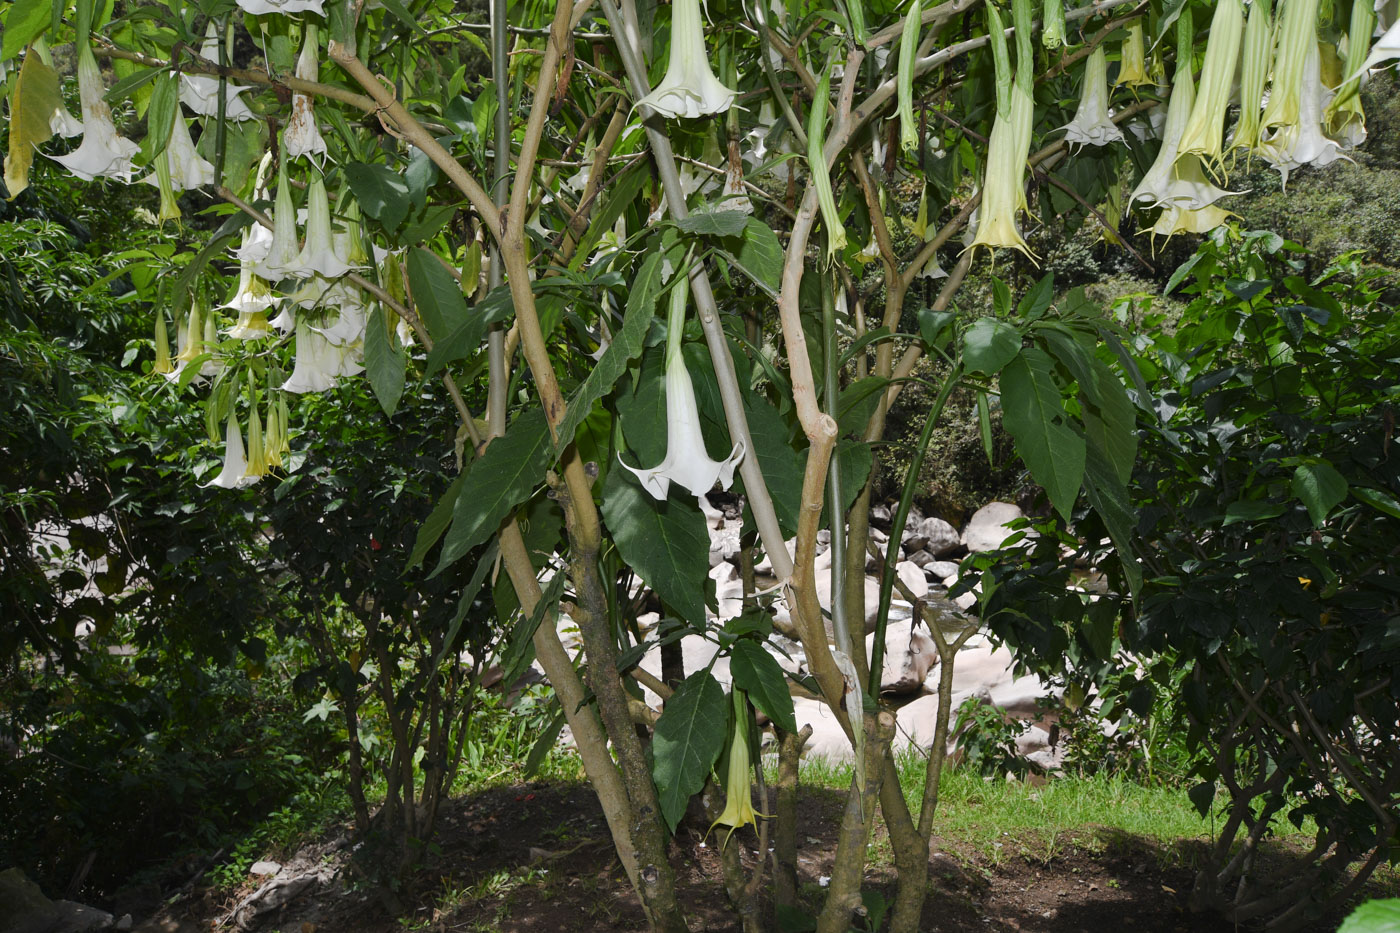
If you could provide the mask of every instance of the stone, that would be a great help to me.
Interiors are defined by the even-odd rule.
[[[255,875],[274,875],[282,868],[279,862],[268,860],[261,860],[254,863],[249,870],[250,874]]]
[[[956,580],[959,570],[959,565],[951,561],[937,560],[924,565],[924,573],[943,581]]]
[[[0,905],[4,905],[4,911],[0,918],[0,933],[46,933],[60,915],[59,908],[43,894],[39,887],[35,884],[18,868],[11,868],[0,873]]]
[[[963,533],[961,541],[968,551],[973,553],[997,550],[1013,531],[1006,527],[1010,522],[1023,517],[1023,511],[1014,504],[1002,502],[993,502],[984,506],[973,515]]]
[[[850,741],[832,712],[823,701],[799,697],[793,699],[795,716],[799,730],[805,725],[812,725],[812,734],[804,748],[804,757],[822,759],[834,763],[854,760]]]
[[[54,922],[46,929],[44,933],[101,933],[112,929],[114,922],[112,914],[93,907],[66,900],[53,902],[59,913]]]
[[[876,505],[871,508],[869,518],[871,526],[887,529],[891,526],[892,520],[892,515],[891,510],[888,506],[882,505]]]
[[[925,568],[931,563],[935,562],[933,555],[926,550],[920,549],[908,555],[907,560],[920,568]]]
[[[959,609],[965,612],[970,611],[977,606],[978,598],[974,592],[967,592],[953,597],[953,601]]]
[[[896,564],[896,573],[899,579],[908,589],[914,599],[921,599],[927,595],[929,588],[927,579],[922,569],[910,561],[904,561]]]
[[[951,524],[937,517],[929,517],[920,522],[917,535],[925,541],[922,547],[936,557],[945,557],[959,550],[963,542],[957,531]]]
[[[912,620],[890,621],[886,628],[886,641],[881,676],[881,692],[895,695],[916,693],[920,690],[931,668],[937,663],[938,653],[933,639],[922,627],[914,628]],[[866,636],[866,650],[868,657],[874,648],[874,632]]]

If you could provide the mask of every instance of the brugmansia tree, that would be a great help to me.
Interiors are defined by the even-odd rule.
[[[1125,199],[1156,235],[1203,231],[1223,222],[1230,170],[1256,156],[1287,172],[1341,157],[1365,137],[1359,73],[1395,54],[1389,34],[1372,50],[1376,19],[1370,0],[1320,14],[1318,0],[1190,2],[994,3],[734,2],[492,3],[489,24],[471,22],[442,0],[176,0],[140,5],[88,0],[15,0],[5,15],[1,54],[11,118],[4,180],[11,198],[40,181],[49,157],[80,177],[148,181],[161,191],[157,222],[177,226],[190,206],[226,218],[199,252],[178,253],[157,281],[151,371],[201,400],[224,465],[205,481],[232,488],[276,481],[316,454],[316,438],[296,438],[296,397],[363,374],[386,414],[394,412],[408,381],[439,380],[460,426],[442,461],[460,471],[406,553],[380,552],[415,574],[458,576],[473,594],[499,562],[494,600],[512,666],[533,652],[553,685],[624,866],[654,929],[686,930],[666,847],[692,798],[719,773],[727,804],[711,820],[773,844],[774,899],[793,902],[797,832],[791,798],[752,800],[758,711],[795,752],[792,681],[824,700],[854,746],[856,766],[819,930],[844,932],[858,909],[866,846],[877,812],[887,825],[900,878],[892,928],[917,929],[927,882],[935,783],[912,813],[894,776],[893,718],[877,698],[894,575],[886,572],[877,606],[867,606],[863,582],[873,480],[889,408],[911,382],[933,373],[930,429],[955,389],[977,393],[985,425],[995,395],[1022,458],[1056,514],[1068,520],[1082,494],[1119,548],[1126,588],[1142,580],[1130,553],[1127,490],[1138,442],[1130,397],[1106,363],[1120,343],[1111,323],[1077,291],[1060,297],[1046,276],[1017,299],[997,280],[990,314],[955,316],[952,302],[978,261],[1026,271],[1037,261],[1024,225],[1035,215],[1058,230],[1089,222],[1142,259],[1119,215]],[[719,621],[707,583],[709,537],[697,500],[717,484],[743,494],[745,567],[764,554],[776,587],[746,586],[743,614]],[[662,639],[700,632],[733,659],[729,697],[707,668],[659,681],[636,666],[658,635],[638,629],[635,580],[663,606]],[[762,924],[756,899],[769,859],[744,867],[734,843],[723,845],[726,891],[750,930]],[[53,138],[74,132],[52,53],[72,45],[81,109],[82,137],[67,155]],[[801,646],[803,673],[788,676],[764,645],[779,634]],[[819,531],[832,534],[830,601],[819,600],[815,555]],[[884,561],[892,569],[919,469],[912,465]],[[579,627],[583,657],[571,657],[557,634],[561,614]],[[665,699],[659,719],[638,685]]]

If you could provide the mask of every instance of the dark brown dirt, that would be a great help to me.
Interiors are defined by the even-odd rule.
[[[645,929],[642,912],[615,857],[596,799],[587,786],[531,784],[491,790],[449,802],[428,864],[399,895],[409,912],[395,919],[366,885],[356,885],[348,871],[332,884],[315,888],[263,919],[253,928],[261,933],[395,933],[406,931],[501,931],[505,933],[594,933]],[[1108,828],[1088,828],[1048,850],[1043,841],[1009,838],[995,861],[937,839],[922,930],[951,932],[1026,931],[1033,933],[1229,933],[1237,928],[1219,918],[1188,913],[1186,904],[1192,877],[1189,846],[1164,847]],[[672,850],[682,900],[694,930],[739,931],[721,888],[716,837],[703,841],[703,825],[683,823]],[[840,798],[830,791],[813,790],[800,803],[799,881],[813,907],[821,903],[821,878],[831,870]],[[138,930],[187,933],[211,929],[235,902],[208,892],[138,926]],[[889,850],[876,838],[876,857],[868,872],[867,903],[894,895],[894,871],[877,853]],[[752,868],[755,838],[747,831],[731,844],[743,844],[745,866]],[[1049,850],[1058,854],[1046,860],[1028,854]],[[1336,919],[1313,929],[1335,930]],[[782,930],[770,921],[764,929]]]

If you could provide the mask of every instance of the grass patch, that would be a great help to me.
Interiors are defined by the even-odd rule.
[[[965,853],[975,853],[996,862],[1010,854],[1041,860],[1053,858],[1068,842],[1093,851],[1108,845],[1102,827],[1154,842],[1173,843],[1182,840],[1211,838],[1215,824],[1209,816],[1202,818],[1188,798],[1185,787],[1140,784],[1118,776],[1058,773],[1039,787],[1027,782],[984,777],[971,768],[945,768],[941,779],[938,807],[933,826],[934,834],[956,843]],[[800,780],[805,784],[843,791],[850,786],[852,766],[810,759],[801,765]],[[910,749],[897,757],[901,786],[912,811],[916,813],[924,791],[926,758]],[[1286,819],[1278,819],[1274,828],[1276,837],[1315,831],[1307,820],[1299,830]]]

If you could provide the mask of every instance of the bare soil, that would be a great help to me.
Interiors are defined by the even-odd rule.
[[[642,911],[616,859],[595,797],[587,786],[534,783],[494,789],[448,802],[428,862],[398,896],[408,911],[395,918],[368,884],[355,883],[353,865],[328,884],[316,884],[284,906],[260,918],[250,929],[264,933],[399,933],[406,931],[501,931],[505,933],[595,933],[645,929]],[[1029,930],[1035,933],[1227,933],[1239,929],[1219,918],[1187,912],[1195,843],[1161,845],[1105,827],[1088,827],[1054,841],[1008,835],[994,856],[961,848],[951,840],[937,839],[922,929],[952,933]],[[721,888],[716,836],[703,840],[704,826],[683,822],[671,851],[682,899],[694,930],[739,931]],[[822,878],[831,872],[841,797],[832,791],[809,789],[800,804],[799,882],[811,908],[820,907]],[[183,933],[233,927],[227,919],[236,903],[258,886],[251,878],[242,892],[197,892],[137,926],[139,932]],[[895,878],[886,843],[877,835],[868,872],[867,898],[893,897]],[[745,866],[753,867],[755,837],[748,831],[730,843],[743,845]],[[1314,930],[1335,930],[1339,917],[1314,926]],[[764,929],[782,930],[770,915]]]

